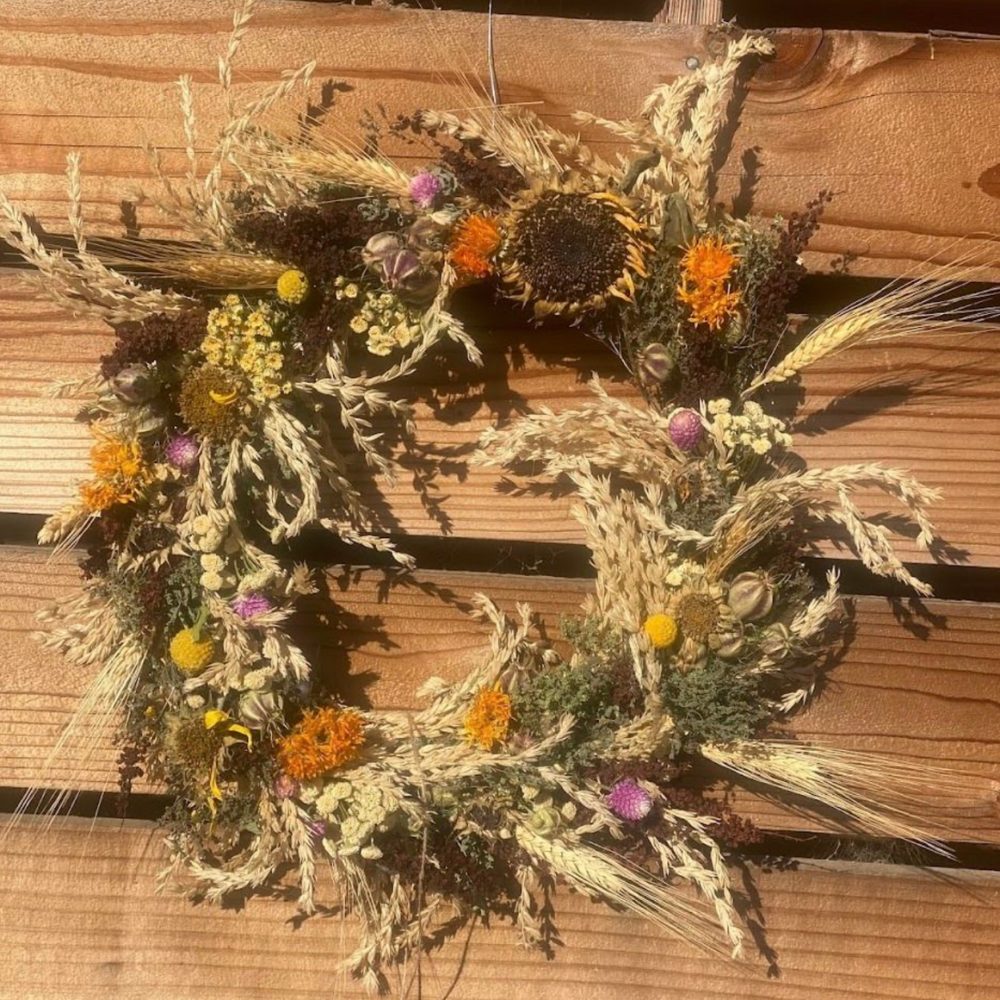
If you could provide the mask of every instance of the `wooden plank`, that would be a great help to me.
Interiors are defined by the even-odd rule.
[[[938,555],[948,561],[1000,566],[1000,455],[995,447],[1000,397],[1000,334],[938,338],[855,349],[815,367],[805,379],[806,404],[800,415],[796,450],[811,466],[826,466],[875,460],[909,470],[945,494],[933,513],[949,547]],[[409,534],[570,542],[582,541],[579,525],[569,515],[567,498],[501,492],[503,476],[498,470],[469,468],[468,458],[485,428],[543,405],[565,410],[588,399],[588,374],[598,372],[616,394],[635,399],[636,391],[622,382],[618,362],[598,344],[574,332],[522,329],[477,332],[488,361],[480,372],[453,356],[427,364],[405,391],[417,401],[419,450],[405,460],[410,471],[380,499],[378,484],[368,482],[367,498],[380,511],[385,529]],[[42,395],[53,379],[87,376],[111,341],[101,325],[68,319],[14,275],[0,273],[0,511],[50,513],[72,496],[75,482],[85,477],[90,439],[85,425],[74,422],[75,403]],[[907,559],[926,560],[929,555],[904,539],[899,546]],[[861,495],[875,513],[886,509],[882,498]],[[414,488],[413,471],[428,482],[424,497]],[[826,545],[824,553],[849,554]]]
[[[778,972],[769,978],[765,961],[753,955],[743,964],[703,958],[642,922],[565,892],[559,896],[557,918],[563,942],[553,963],[516,947],[513,930],[502,923],[455,937],[422,961],[422,989],[393,994],[465,1000],[504,1000],[514,994],[541,1000],[659,1000],[667,983],[675,1000],[868,1000],[996,1000],[1000,995],[999,873],[802,862],[792,871],[752,872],[764,906],[768,943],[775,951]],[[147,825],[75,822],[43,835],[27,826],[5,840],[0,875],[0,940],[6,959],[0,972],[0,995],[11,1000],[81,1000],[100,997],[239,1000],[294,996],[298,1000],[364,996],[338,967],[352,944],[353,923],[317,917],[292,930],[290,903],[259,898],[228,910],[190,904],[173,894],[154,895],[154,878],[161,861],[158,833]]]
[[[829,680],[828,690],[792,727],[800,736],[839,747],[879,752],[890,757],[922,760],[1000,782],[1000,703],[997,699],[1000,669],[995,653],[1000,635],[1000,606],[930,601],[924,608],[861,597],[854,602],[856,636]],[[416,707],[415,692],[429,675],[458,679],[484,648],[487,632],[467,615],[473,593],[485,592],[508,610],[525,600],[541,615],[547,635],[557,636],[560,617],[575,613],[589,585],[586,581],[540,577],[421,571],[412,577],[391,581],[381,571],[333,569],[326,575],[328,596],[309,604],[301,631],[302,646],[332,686],[350,700],[387,710]],[[10,547],[0,552],[0,785],[23,786],[34,782],[38,765],[49,751],[89,680],[89,672],[76,669],[30,642],[31,616],[44,602],[66,594],[78,583],[73,561],[46,562],[38,551]],[[1000,818],[995,793],[950,795],[946,791],[934,820],[948,826],[941,834],[956,840],[1000,842]],[[740,793],[733,803],[768,829],[838,829],[821,815],[798,815],[761,797]],[[53,776],[54,784],[92,789],[105,787],[113,775],[114,750],[106,740],[79,774],[66,770]]]
[[[722,0],[668,0],[661,11],[653,17],[654,22],[663,23],[698,25],[708,25],[718,23],[722,18]]]
[[[754,204],[760,212],[789,214],[825,187],[838,194],[809,259],[817,266],[846,252],[857,254],[856,273],[894,274],[937,253],[955,255],[954,238],[993,230],[1000,166],[983,138],[1000,126],[1000,42],[795,30],[775,34],[780,53],[754,76],[721,190],[728,195],[737,188],[743,151],[757,148],[760,167]],[[26,204],[47,227],[63,227],[65,154],[76,148],[85,151],[85,196],[92,219],[106,230],[116,230],[120,202],[133,183],[150,181],[140,136],[166,148],[167,171],[177,178],[185,171],[173,83],[181,73],[191,73],[202,114],[201,137],[214,134],[223,106],[214,84],[216,55],[223,49],[230,16],[229,0],[177,0],[161,12],[135,0],[68,0],[56,11],[27,0],[9,0],[0,19],[0,62],[5,68],[0,169],[8,195]],[[318,58],[316,78],[337,77],[358,87],[341,102],[345,122],[354,121],[363,107],[379,102],[396,111],[426,105],[453,107],[457,102],[441,67],[484,63],[483,18],[452,12],[433,15],[350,6],[275,2],[261,9],[236,72],[238,96],[247,97],[308,56]],[[574,107],[612,116],[631,113],[651,87],[678,74],[692,57],[702,59],[716,45],[712,29],[649,24],[502,16],[496,20],[497,64],[504,100],[536,102],[555,121],[566,125]],[[178,234],[143,212],[149,234]],[[986,252],[993,238],[979,235],[973,241]]]

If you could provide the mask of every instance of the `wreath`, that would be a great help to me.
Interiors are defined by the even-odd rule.
[[[512,915],[526,944],[548,947],[553,931],[548,898],[555,880],[642,916],[710,954],[741,953],[745,907],[730,878],[730,862],[757,834],[752,824],[684,782],[697,758],[786,796],[816,800],[871,835],[907,838],[944,853],[919,817],[932,775],[926,768],[797,742],[785,722],[813,696],[840,627],[837,573],[818,586],[798,556],[807,533],[824,524],[846,538],[869,571],[929,594],[896,555],[888,529],[857,506],[855,491],[875,486],[900,504],[925,548],[936,542],[927,510],[936,495],[904,472],[869,463],[807,470],[790,460],[791,438],[768,393],[813,363],[856,344],[995,318],[975,295],[956,293],[950,269],[900,283],[802,332],[790,332],[786,311],[827,194],[790,219],[736,219],[713,202],[713,159],[741,65],[772,53],[766,37],[733,35],[720,57],[653,91],[633,119],[611,121],[580,113],[577,122],[615,136],[623,152],[612,162],[523,107],[491,106],[462,113],[425,111],[379,125],[371,115],[359,142],[336,126],[335,88],[327,86],[302,114],[283,110],[311,85],[312,63],[287,76],[247,108],[235,110],[200,173],[190,78],[179,81],[190,171],[182,185],[164,176],[159,206],[199,237],[188,244],[88,241],[82,224],[80,158],[68,160],[72,250],[48,250],[24,215],[1,195],[2,235],[38,269],[43,288],[71,311],[97,314],[115,328],[116,342],[91,380],[56,390],[87,394],[83,414],[92,431],[91,476],[40,532],[42,544],[87,545],[82,591],[43,613],[45,644],[98,674],[62,744],[95,717],[118,730],[122,792],[142,773],[167,789],[168,875],[201,899],[268,889],[291,871],[303,914],[315,913],[318,866],[332,869],[342,908],[362,921],[349,967],[373,990],[384,986],[386,969],[429,944],[444,921],[501,911]],[[358,484],[358,460],[390,477],[390,441],[374,420],[410,434],[411,409],[390,393],[443,341],[458,342],[474,362],[480,352],[449,307],[454,289],[474,282],[522,305],[537,323],[567,322],[609,346],[646,396],[646,407],[616,400],[595,381],[591,401],[572,412],[538,412],[484,435],[478,463],[534,471],[572,491],[597,575],[593,591],[554,646],[537,637],[529,608],[511,619],[483,596],[476,611],[493,631],[488,649],[457,683],[428,682],[421,712],[380,714],[334,700],[313,683],[312,666],[286,629],[299,598],[315,589],[310,568],[295,560],[291,541],[309,526],[412,563],[385,540]],[[429,166],[409,174],[380,151],[386,134],[433,152]],[[243,4],[219,72],[225,93],[251,8]],[[66,795],[33,791],[25,804],[57,811]]]

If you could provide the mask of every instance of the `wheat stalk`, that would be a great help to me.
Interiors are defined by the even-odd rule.
[[[744,399],[765,386],[786,381],[816,362],[862,343],[875,343],[897,338],[947,333],[953,335],[1000,328],[1000,308],[993,304],[991,290],[963,292],[967,279],[976,272],[975,249],[970,249],[953,261],[941,263],[931,260],[918,277],[903,277],[882,290],[821,322],[801,343],[749,384],[742,394]]]
[[[955,772],[929,766],[922,762],[907,762],[865,753],[820,746],[778,741],[746,741],[725,746],[704,745],[699,749],[702,755],[730,771],[789,793],[813,800],[838,812],[873,836],[907,840],[947,857],[954,857],[951,849],[928,833],[929,790],[960,784],[975,788],[982,783]]]
[[[646,919],[701,951],[718,956],[727,955],[716,938],[717,927],[703,904],[693,902],[647,872],[631,869],[609,854],[594,847],[571,843],[559,837],[548,838],[535,833],[523,825],[516,825],[515,832],[517,842],[530,856],[548,865],[558,875],[583,892],[597,895],[613,905],[618,906]]]

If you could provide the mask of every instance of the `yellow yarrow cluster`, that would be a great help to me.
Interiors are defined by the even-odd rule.
[[[367,348],[369,352],[378,356],[388,356],[394,349],[407,347],[421,336],[420,313],[405,304],[395,295],[389,292],[378,293],[366,291],[360,301],[360,309],[349,322],[350,329],[357,334],[367,334]],[[335,280],[336,299],[357,299],[361,291],[356,284],[346,282],[342,277]]]
[[[199,631],[194,628],[187,628],[178,632],[171,640],[169,650],[172,661],[181,672],[188,676],[195,676],[201,673],[213,659],[215,651],[215,642],[209,637],[202,638]]]
[[[206,335],[200,347],[208,362],[219,368],[239,372],[249,385],[248,395],[254,402],[261,403],[291,392],[291,383],[286,380],[283,372],[284,360],[281,343],[272,327],[275,316],[271,306],[265,302],[260,302],[251,310],[237,295],[228,295],[222,300],[222,305],[209,313]]]
[[[659,613],[648,616],[643,625],[643,630],[654,649],[666,649],[673,645],[678,635],[678,626],[676,620],[671,616],[664,613]]]

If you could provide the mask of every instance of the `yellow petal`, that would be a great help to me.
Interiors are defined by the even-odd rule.
[[[204,724],[206,729],[211,729],[221,722],[229,718],[229,714],[218,709],[208,709],[204,715]]]
[[[252,747],[252,733],[248,728],[240,724],[232,723],[227,729],[227,733],[234,733],[245,738],[248,747]]]

